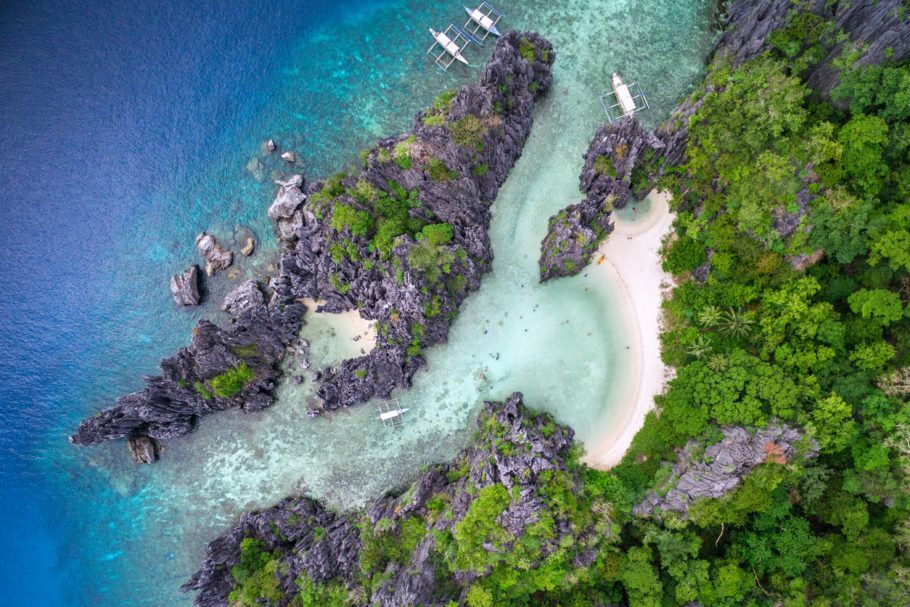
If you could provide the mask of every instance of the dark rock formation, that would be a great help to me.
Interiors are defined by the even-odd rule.
[[[248,309],[255,309],[264,305],[264,295],[255,281],[249,280],[240,284],[225,296],[221,309],[235,316],[239,316],[244,311]]]
[[[832,65],[848,45],[860,50],[856,66],[881,63],[886,60],[899,61],[910,58],[910,21],[907,17],[907,6],[903,0],[853,1],[808,0],[799,4],[800,10],[810,12],[835,25],[834,31],[848,34],[849,41],[842,41],[833,35],[826,41],[824,57],[810,68],[806,76],[807,83],[826,96],[839,82],[838,70]],[[735,64],[754,58],[770,48],[769,37],[773,30],[787,26],[795,13],[795,3],[790,0],[732,0],[727,7],[724,33],[720,36],[715,45],[716,52],[730,57]]]
[[[304,177],[298,174],[288,180],[275,182],[279,187],[276,197],[268,210],[268,217],[276,223],[276,232],[281,240],[288,240],[296,238],[297,232],[303,225],[303,215],[300,209],[307,198],[302,190],[304,183]]]
[[[555,57],[550,43],[536,35],[511,33],[499,39],[478,84],[461,88],[440,122],[424,123],[427,113],[416,116],[411,134],[384,140],[366,156],[363,174],[337,182],[311,184],[306,202],[292,190],[293,197],[285,192],[299,185],[284,183],[276,201],[273,216],[284,217],[294,209],[284,228],[296,229],[290,238],[279,220],[279,230],[286,250],[281,263],[281,272],[291,280],[293,296],[325,300],[324,310],[334,312],[358,308],[362,317],[376,321],[381,330],[374,350],[364,357],[344,361],[326,372],[318,389],[315,412],[353,405],[377,396],[386,398],[395,387],[408,386],[415,371],[425,363],[418,350],[445,341],[452,318],[467,295],[479,287],[480,276],[491,268],[492,253],[488,236],[491,203],[518,156],[529,133],[535,99],[547,91],[551,83],[550,67]],[[453,231],[451,242],[434,250],[431,258],[449,260],[442,272],[417,262],[414,251],[422,245],[407,233],[396,238],[389,258],[374,250],[369,239],[346,228],[337,233],[327,215],[338,204],[370,212],[368,198],[381,195],[408,196],[417,201],[409,215],[423,223],[448,223]],[[339,241],[352,243],[359,261],[352,261],[349,256],[333,254],[332,245]],[[523,40],[534,46],[536,59],[529,62],[519,52]],[[441,178],[432,171],[434,164],[446,171]]]
[[[279,364],[285,353],[286,345],[296,339],[306,307],[277,290],[267,306],[260,301],[251,306],[235,310],[232,325],[223,329],[204,319],[194,328],[192,343],[161,363],[161,376],[145,377],[145,387],[138,392],[121,397],[115,406],[84,420],[70,440],[76,444],[89,445],[122,437],[165,439],[183,435],[192,430],[199,417],[231,407],[240,407],[247,411],[263,409],[273,401],[271,394],[280,375]],[[224,397],[217,394],[210,383],[213,378],[242,364],[252,370],[254,376],[239,392]]]
[[[199,290],[199,279],[197,266],[193,265],[186,270],[182,275],[173,275],[170,280],[170,289],[174,300],[177,305],[186,306],[191,306],[198,305],[201,300]]]
[[[797,455],[797,447],[803,435],[794,428],[772,424],[765,428],[759,429],[753,434],[741,427],[733,426],[722,428],[723,440],[707,447],[701,457],[694,456],[700,446],[696,441],[690,441],[682,452],[673,468],[671,477],[662,488],[652,492],[632,510],[635,515],[644,516],[660,511],[688,512],[689,507],[695,500],[703,498],[720,498],[740,485],[743,479],[754,467],[767,461],[782,465],[792,462]],[[802,457],[815,457],[818,453],[811,447],[802,453]]]
[[[422,605],[441,606],[452,600],[459,601],[478,574],[469,570],[453,575],[437,565],[436,537],[451,532],[466,515],[479,489],[501,483],[513,498],[497,522],[514,538],[518,538],[546,507],[539,489],[541,475],[548,471],[567,471],[566,463],[573,440],[572,430],[556,425],[548,415],[534,415],[525,409],[517,392],[504,403],[487,403],[478,421],[478,433],[472,444],[452,464],[435,466],[423,473],[402,495],[383,497],[358,513],[339,514],[328,511],[316,501],[302,497],[288,498],[269,509],[244,515],[232,530],[209,544],[201,567],[181,589],[200,592],[195,599],[196,607],[226,607],[234,582],[230,569],[239,562],[241,542],[246,538],[258,539],[279,561],[280,586],[288,601],[299,591],[294,581],[304,575],[317,584],[337,580],[348,586],[350,598],[363,575],[359,568],[366,534],[392,532],[417,518],[427,531],[406,562],[389,562],[383,566],[381,582],[370,595],[367,589],[353,605],[392,606]],[[573,529],[564,514],[550,510],[556,532],[552,539],[541,543],[539,557],[543,561],[569,534],[587,538],[595,533],[589,529]],[[431,516],[430,500],[448,507],[446,515]],[[579,566],[584,566],[583,546],[578,545]],[[567,472],[579,488],[580,479]]]
[[[220,246],[214,236],[202,232],[197,237],[195,243],[199,252],[205,260],[205,268],[207,276],[212,276],[219,271],[224,270],[232,264],[233,258],[233,254]]]
[[[553,278],[578,274],[590,261],[592,255],[602,241],[613,229],[609,214],[616,208],[623,208],[631,195],[633,171],[640,167],[647,152],[652,160],[664,146],[663,142],[651,132],[644,132],[633,117],[625,117],[609,125],[602,126],[593,139],[585,156],[585,164],[580,177],[581,189],[585,196],[583,202],[568,207],[549,219],[548,233],[542,242],[540,259],[541,283]],[[643,188],[645,195],[649,189],[647,179]]]
[[[138,464],[151,464],[158,460],[161,448],[158,442],[154,439],[147,436],[130,437],[127,442],[128,447],[133,463]]]
[[[357,308],[362,316],[378,321],[382,327],[376,348],[366,356],[344,362],[320,375],[316,413],[362,402],[374,396],[387,397],[395,387],[409,385],[412,376],[424,362],[418,349],[445,341],[451,320],[468,294],[479,287],[480,276],[491,268],[492,254],[487,233],[490,220],[489,206],[518,156],[529,133],[535,99],[549,90],[554,53],[550,43],[537,35],[511,33],[499,39],[478,84],[461,88],[440,124],[424,125],[424,113],[416,117],[412,134],[384,140],[371,152],[364,172],[335,184],[315,183],[304,190],[304,178],[299,175],[278,183],[279,191],[269,210],[283,247],[279,275],[265,279],[266,294],[254,283],[245,283],[227,297],[224,306],[235,318],[225,330],[205,320],[194,329],[193,343],[162,363],[162,376],[145,378],[146,388],[118,400],[118,405],[82,422],[71,441],[86,445],[114,438],[147,436],[162,440],[188,433],[200,417],[232,406],[255,411],[268,406],[280,374],[279,363],[296,340],[305,310],[301,298],[326,300],[325,310],[335,312]],[[414,202],[409,215],[423,224],[446,222],[453,227],[451,242],[439,246],[423,259],[447,259],[443,267],[424,268],[412,251],[426,245],[407,233],[396,238],[390,256],[383,257],[363,235],[352,234],[349,228],[337,232],[331,225],[331,202],[365,208],[350,192],[360,187],[374,193],[403,194]],[[255,373],[241,391],[224,397],[212,387],[212,379],[243,364]],[[205,232],[196,240],[210,273],[230,265],[233,257]],[[331,245],[348,241],[355,253],[338,257]],[[408,162],[390,161],[398,146],[408,148]],[[431,167],[439,161],[446,170],[442,179],[432,176]],[[535,59],[523,58],[520,46],[527,55],[529,45],[534,47]]]

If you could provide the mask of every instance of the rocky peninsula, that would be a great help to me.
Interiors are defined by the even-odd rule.
[[[572,430],[556,424],[549,415],[533,413],[523,406],[521,394],[515,393],[504,403],[487,402],[479,417],[474,442],[451,463],[431,467],[404,491],[377,500],[364,510],[339,514],[306,497],[289,497],[272,508],[244,515],[228,533],[210,543],[201,567],[181,589],[197,592],[196,607],[223,607],[261,598],[285,606],[301,595],[319,605],[446,605],[452,600],[462,605],[471,588],[503,567],[511,554],[528,560],[521,566],[530,570],[557,562],[584,571],[592,567],[598,546],[611,542],[609,510],[585,492],[575,459]],[[559,505],[568,491],[573,503]],[[329,602],[336,597],[348,602]]]
[[[499,39],[478,83],[439,96],[431,109],[416,116],[411,133],[383,140],[366,155],[359,175],[340,174],[308,186],[301,175],[282,182],[269,214],[275,223],[283,249],[279,273],[258,283],[245,284],[224,303],[234,318],[226,329],[204,320],[195,327],[191,344],[161,363],[162,375],[146,378],[144,389],[120,398],[116,405],[84,420],[70,440],[83,446],[118,438],[168,439],[190,432],[202,416],[232,407],[255,411],[271,405],[284,353],[295,344],[306,308],[301,299],[324,300],[323,311],[355,310],[380,326],[377,347],[366,356],[344,361],[323,375],[311,413],[316,414],[389,395],[393,388],[407,385],[424,360],[420,350],[446,340],[450,324],[463,300],[479,286],[480,277],[490,269],[489,207],[521,151],[531,127],[534,102],[550,88],[554,52],[550,43],[536,34],[512,33]],[[209,235],[201,234],[199,244],[212,273],[230,262]]]

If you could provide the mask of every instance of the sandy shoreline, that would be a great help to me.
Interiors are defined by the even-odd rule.
[[[673,278],[662,270],[658,252],[663,238],[670,231],[674,216],[669,210],[669,193],[651,191],[651,207],[646,217],[636,222],[615,220],[615,230],[595,254],[589,271],[597,280],[606,281],[613,292],[619,295],[622,309],[618,311],[628,332],[629,354],[628,362],[631,379],[623,385],[624,394],[612,396],[623,405],[606,413],[597,439],[586,444],[587,455],[582,460],[592,467],[604,469],[614,466],[621,460],[654,403],[654,396],[663,392],[669,373],[660,356],[660,323],[662,302]],[[605,259],[597,265],[602,254]]]
[[[325,318],[337,333],[337,337],[345,341],[356,342],[356,347],[364,351],[361,353],[351,353],[352,357],[367,354],[375,348],[377,335],[375,322],[362,318],[357,310],[351,310],[339,313],[316,312],[317,307],[325,302],[311,299],[303,299],[303,303],[309,308],[304,319],[309,320],[315,315],[319,315]]]

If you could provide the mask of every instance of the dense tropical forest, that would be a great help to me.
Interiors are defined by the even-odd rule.
[[[317,583],[305,575],[298,578],[294,606],[366,604],[394,578],[419,562],[429,568],[436,595],[472,607],[515,605],[591,606],[625,604],[636,607],[700,604],[706,606],[910,605],[910,407],[910,67],[896,63],[856,67],[854,50],[848,43],[838,62],[840,85],[824,99],[804,83],[804,74],[838,34],[823,18],[804,12],[770,35],[771,52],[735,67],[721,56],[710,65],[703,85],[684,105],[692,108],[686,159],[679,167],[642,167],[640,171],[663,171],[660,186],[672,192],[677,218],[664,250],[665,267],[678,282],[665,306],[664,357],[677,373],[620,465],[605,473],[578,464],[578,447],[550,443],[564,431],[546,416],[533,416],[512,427],[491,409],[482,414],[474,447],[459,460],[438,470],[435,493],[424,479],[379,512],[345,515],[358,530],[358,561],[350,574],[329,573]],[[656,504],[679,482],[680,465],[710,464],[709,447],[721,441],[732,426],[752,432],[781,427],[797,438],[788,445],[765,444],[766,457],[719,499],[697,499],[678,509],[641,508],[649,495]],[[283,554],[247,537],[233,575],[232,605],[285,604],[279,585]],[[559,456],[529,467],[534,433]],[[308,536],[287,547],[305,556],[321,539]],[[509,524],[531,502],[525,525]]]
[[[665,267],[679,279],[667,308],[663,356],[678,372],[620,466],[608,475],[589,473],[591,491],[604,490],[624,525],[617,579],[631,605],[683,604],[694,600],[706,605],[910,605],[910,526],[907,489],[910,478],[910,252],[910,69],[902,64],[853,68],[850,47],[840,58],[841,80],[830,101],[819,99],[801,80],[832,26],[807,12],[771,35],[772,53],[733,69],[722,60],[713,63],[699,97],[704,101],[690,122],[687,162],[669,173],[663,185],[673,193],[677,212],[676,237],[666,248]],[[678,448],[693,439],[703,444],[716,441],[720,425],[767,426],[772,420],[805,430],[804,456],[782,466],[773,459],[751,471],[742,486],[722,499],[696,502],[685,516],[629,517],[629,507],[665,476]]]

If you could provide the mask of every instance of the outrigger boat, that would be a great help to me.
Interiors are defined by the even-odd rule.
[[[431,27],[429,31],[438,44],[450,55],[455,59],[466,65],[469,65],[468,61],[462,56],[461,52],[462,48],[446,35],[446,33],[434,31]]]
[[[387,427],[396,428],[402,425],[403,421],[403,415],[409,411],[409,408],[401,408],[398,400],[396,399],[393,401],[387,401],[379,404],[379,415],[378,419]]]
[[[472,33],[476,35],[481,27],[487,34],[482,35],[484,40],[489,34],[499,37],[501,34],[496,26],[498,22],[503,16],[500,12],[487,2],[482,2],[478,7],[473,10],[467,7],[464,7],[470,19],[465,24],[466,30],[472,22],[476,25]]]
[[[465,65],[470,65],[461,52],[472,42],[482,47],[482,41],[472,34],[454,25],[450,24],[444,32],[438,32],[430,28],[429,30],[435,41],[427,51],[427,55],[433,55],[435,63],[445,71],[457,60]],[[442,50],[437,55],[436,50],[437,46]]]
[[[614,72],[611,78],[611,91],[605,91],[599,98],[611,124],[616,120],[625,116],[631,116],[640,111],[651,108],[638,82],[626,85],[618,74]],[[614,103],[610,103],[611,99]]]

